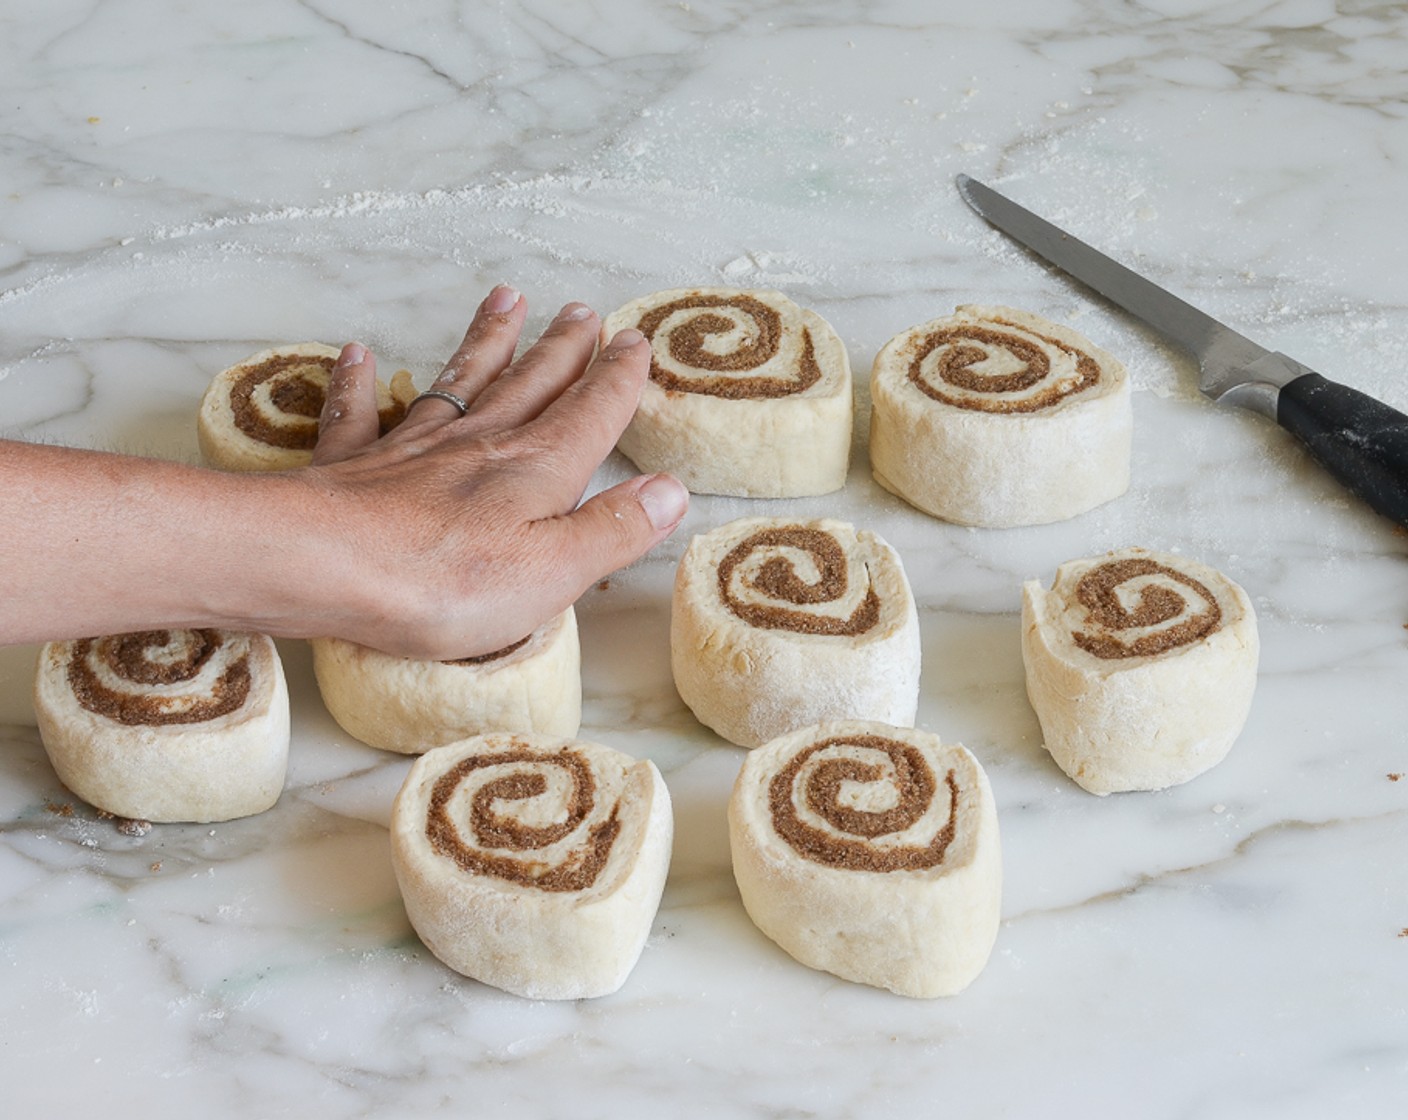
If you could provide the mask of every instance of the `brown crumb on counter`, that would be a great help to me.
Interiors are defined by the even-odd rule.
[[[46,803],[45,807],[47,812],[61,817],[70,818],[74,815],[74,810],[71,804],[51,802]]]
[[[609,590],[611,584],[609,579],[602,579],[596,586],[598,591],[604,592]],[[1408,624],[1405,624],[1405,628],[1408,629]]]
[[[159,872],[162,868],[162,862],[158,860],[149,865],[149,871],[154,873]]]
[[[120,834],[131,837],[141,837],[147,835],[153,828],[151,821],[124,818],[116,818],[115,828]]]
[[[1403,938],[1408,938],[1408,927],[1405,927],[1399,931],[1398,937]]]
[[[1392,772],[1387,774],[1388,781],[1395,782],[1400,781],[1403,777],[1402,772]]]

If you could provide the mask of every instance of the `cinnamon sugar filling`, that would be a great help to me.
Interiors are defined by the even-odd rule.
[[[785,630],[808,634],[853,636],[865,633],[879,622],[881,603],[872,585],[850,617],[842,618],[775,606],[779,602],[802,606],[835,602],[845,595],[849,586],[847,558],[844,549],[831,534],[802,526],[762,529],[731,549],[718,566],[719,593],[724,604],[737,617],[757,628]],[[813,584],[800,579],[793,564],[782,556],[767,558],[749,585],[764,594],[771,603],[746,603],[735,596],[730,585],[735,569],[758,549],[794,548],[812,555],[821,577]]]
[[[940,328],[914,343],[907,377],[925,396],[956,408],[993,413],[1033,413],[1049,408],[1068,397],[1094,387],[1100,380],[1100,367],[1092,356],[1053,338],[1038,334],[1001,319],[990,320],[994,326],[963,325]],[[1050,375],[1051,357],[1041,346],[1019,335],[996,328],[1021,329],[1074,359],[1078,375],[1074,379],[1056,381],[1025,397],[1004,397],[997,394],[1019,393],[1040,386]],[[1021,364],[1021,369],[1006,374],[984,375],[973,369],[988,356],[984,347],[965,343],[977,342],[1011,353]],[[925,374],[924,363],[934,351],[948,347],[936,362],[937,385]],[[947,392],[942,386],[951,386],[979,396]]]
[[[529,635],[500,649],[481,655],[445,661],[444,664],[463,665],[481,665],[505,658],[526,645],[531,639],[533,635]]]
[[[180,658],[154,660],[148,652],[168,646],[172,636],[166,629],[75,641],[67,669],[67,681],[78,703],[87,710],[128,726],[154,726],[206,722],[237,711],[248,699],[252,682],[248,653],[230,661],[206,692],[200,695],[162,696],[151,693],[153,687],[194,680],[225,643],[219,631],[205,629],[188,632],[193,636]],[[114,676],[135,686],[132,691],[119,691],[108,686],[95,671],[89,658],[96,658]]]
[[[1099,658],[1108,660],[1155,655],[1201,640],[1219,628],[1223,615],[1215,596],[1204,584],[1179,571],[1146,558],[1127,558],[1098,565],[1082,575],[1074,592],[1085,610],[1093,632],[1076,631],[1071,635],[1076,645]],[[1133,607],[1128,609],[1119,599],[1117,587],[1132,578],[1156,575],[1180,584],[1203,601],[1203,609],[1162,630],[1126,641],[1119,632],[1161,625],[1188,613],[1189,597],[1173,588],[1155,584],[1141,590]]]
[[[329,375],[335,364],[334,357],[284,354],[274,356],[242,371],[230,387],[230,405],[235,426],[249,438],[269,446],[289,450],[313,450],[318,438],[318,420],[325,402]],[[384,434],[401,422],[407,407],[398,400],[378,411],[380,433]],[[274,423],[253,397],[257,389],[268,381],[275,381],[269,393],[271,407],[290,422]]]
[[[941,864],[955,837],[959,786],[954,769],[949,769],[944,779],[950,801],[947,819],[927,844],[882,846],[868,841],[899,833],[915,825],[929,810],[938,792],[937,778],[921,751],[912,745],[877,735],[828,738],[799,751],[770,781],[767,804],[775,831],[802,857],[830,867],[879,873],[930,869]],[[840,803],[843,784],[878,782],[886,777],[882,765],[844,757],[823,760],[810,770],[802,796],[808,809],[835,831],[821,829],[802,820],[795,802],[797,780],[810,757],[832,746],[853,746],[884,753],[891,761],[898,800],[893,807],[877,811],[862,810]]]
[[[592,886],[606,864],[621,827],[618,805],[613,807],[606,818],[591,827],[586,838],[563,862],[555,865],[498,854],[493,851],[532,852],[560,842],[582,826],[595,805],[596,783],[587,760],[567,747],[552,753],[540,753],[521,745],[497,753],[467,757],[437,779],[432,788],[427,815],[426,835],[433,849],[470,874],[480,874],[550,892],[580,891]],[[540,827],[530,826],[498,811],[499,802],[528,800],[545,794],[548,783],[542,774],[531,770],[512,772],[485,782],[471,797],[467,825],[477,847],[464,842],[459,824],[450,817],[449,804],[461,783],[473,772],[487,767],[510,766],[516,763],[550,764],[564,770],[572,780],[563,821]]]
[[[779,353],[784,332],[781,317],[775,309],[751,296],[724,297],[695,295],[654,308],[642,316],[637,326],[654,347],[656,334],[665,320],[679,311],[698,310],[702,312],[671,329],[665,342],[670,358],[693,371],[737,373],[762,367]],[[804,329],[797,371],[794,377],[765,376],[682,377],[666,369],[652,356],[650,378],[666,390],[706,395],[732,400],[777,398],[799,393],[818,382],[822,375],[810,333]],[[757,336],[752,342],[720,355],[705,346],[711,336],[726,333],[736,328],[733,319],[707,310],[724,306],[746,314],[756,324]]]

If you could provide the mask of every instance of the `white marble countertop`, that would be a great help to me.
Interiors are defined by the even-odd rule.
[[[969,301],[1009,303],[1070,323],[1127,361],[1136,387],[1134,485],[1121,500],[1058,526],[1002,531],[962,530],[915,513],[871,482],[862,437],[842,494],[787,503],[698,498],[678,538],[582,601],[586,737],[656,761],[676,802],[677,843],[663,905],[639,967],[618,995],[578,1004],[532,1003],[482,987],[442,968],[410,932],[390,870],[386,818],[408,761],[352,743],[322,709],[303,644],[284,642],[295,720],[289,785],[277,808],[254,819],[126,836],[60,789],[27,718],[22,650],[1,659],[0,797],[0,1073],[7,1116],[86,1104],[112,1114],[348,1117],[447,1114],[534,1116],[1138,1116],[1151,1118],[1401,1116],[1408,1105],[1408,776],[1408,595],[1404,535],[1348,497],[1269,422],[1198,398],[1190,361],[992,233],[962,206],[951,181],[962,170],[994,183],[1274,349],[1407,407],[1408,7],[1343,0],[1039,0],[981,5],[890,2],[385,4],[362,0],[257,0],[237,5],[58,0],[0,17],[0,429],[13,436],[195,459],[195,403],[217,369],[272,342],[361,338],[426,381],[490,283],[510,279],[532,299],[534,329],[569,297],[606,309],[681,283],[779,287],[835,323],[860,374],[891,334]],[[921,607],[925,663],[919,723],[973,749],[992,777],[1005,844],[1004,920],[988,970],[958,998],[914,1002],[798,966],[748,923],[730,875],[723,804],[742,755],[693,721],[668,679],[668,584],[688,534],[756,510],[836,514],[883,534],[903,555]],[[1126,544],[1181,550],[1227,572],[1252,594],[1263,635],[1261,679],[1248,726],[1225,764],[1177,790],[1096,799],[1072,785],[1047,758],[1024,694],[1018,639],[1018,587],[1067,559]]]

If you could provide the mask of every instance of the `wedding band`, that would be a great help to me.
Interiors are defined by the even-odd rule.
[[[455,406],[462,418],[467,412],[469,403],[457,395],[446,390],[432,389],[421,393],[410,402],[412,407],[420,401],[429,398],[443,400]]]

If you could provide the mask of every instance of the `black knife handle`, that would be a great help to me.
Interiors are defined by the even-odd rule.
[[[1408,416],[1358,391],[1310,372],[1292,380],[1279,389],[1277,422],[1298,438],[1321,465],[1380,513],[1408,527]]]

